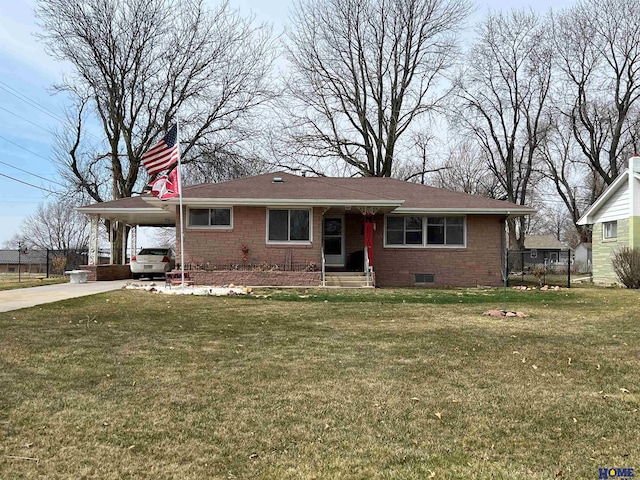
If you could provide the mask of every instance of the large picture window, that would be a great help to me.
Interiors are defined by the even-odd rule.
[[[390,246],[461,246],[465,246],[465,217],[430,217],[408,216],[387,216],[386,220],[385,245]]]
[[[310,210],[306,209],[270,209],[268,212],[268,230],[267,237],[269,242],[310,242],[311,222]]]
[[[230,228],[232,225],[232,208],[205,208],[203,209],[189,209],[188,222],[188,227],[202,227],[225,228]]]

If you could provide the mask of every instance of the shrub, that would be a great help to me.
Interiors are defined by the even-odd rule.
[[[532,272],[532,274],[538,281],[541,287],[543,284],[543,277],[545,276],[546,272],[545,268],[543,267],[536,267]]]
[[[61,275],[64,274],[65,269],[66,267],[67,261],[66,257],[60,256],[56,256],[51,259],[51,269],[53,274]]]
[[[640,288],[640,248],[621,247],[613,253],[611,258],[614,271],[622,284],[629,288],[637,289]]]

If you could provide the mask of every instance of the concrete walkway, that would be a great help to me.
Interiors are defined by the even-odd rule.
[[[77,297],[86,296],[119,289],[126,285],[131,280],[117,280],[115,281],[110,281],[88,282],[83,284],[77,283],[67,283],[0,291],[0,312],[6,312],[15,310]]]

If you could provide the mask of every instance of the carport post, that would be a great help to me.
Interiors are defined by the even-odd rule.
[[[88,265],[97,265],[98,263],[97,259],[98,253],[98,233],[99,221],[100,217],[97,215],[90,215],[90,227],[88,259]]]
[[[123,230],[124,233],[122,237],[122,265],[126,265],[127,247],[127,242],[126,229],[127,225],[125,223]]]
[[[130,241],[130,259],[137,254],[137,225],[133,225],[132,227],[131,225],[130,236],[131,234]]]

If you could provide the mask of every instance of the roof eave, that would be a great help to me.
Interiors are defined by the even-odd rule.
[[[85,207],[77,207],[74,209],[81,213],[89,215],[97,215],[104,216],[109,214],[128,213],[137,214],[135,213],[145,214],[149,213],[154,214],[154,213],[166,215],[166,210],[160,207],[147,207],[125,208],[127,207],[119,208],[101,208],[97,206],[89,206]]]
[[[401,207],[394,210],[393,213],[402,214],[429,214],[434,213],[439,214],[462,215],[460,214],[471,215],[505,215],[511,218],[536,213],[536,209],[524,207],[510,208],[405,208]]]
[[[380,207],[398,207],[404,204],[404,200],[390,200],[334,199],[307,199],[285,198],[280,199],[262,198],[196,198],[188,197],[182,199],[182,203],[191,206],[294,206],[325,207],[323,206]],[[150,198],[144,200],[151,205],[178,205],[180,199],[176,198],[165,200],[161,200],[157,198]]]
[[[594,216],[597,212],[617,190],[622,184],[628,182],[628,170],[618,176],[613,183],[609,185],[597,200],[593,203],[576,223],[579,225],[590,225],[596,222],[595,221]]]

